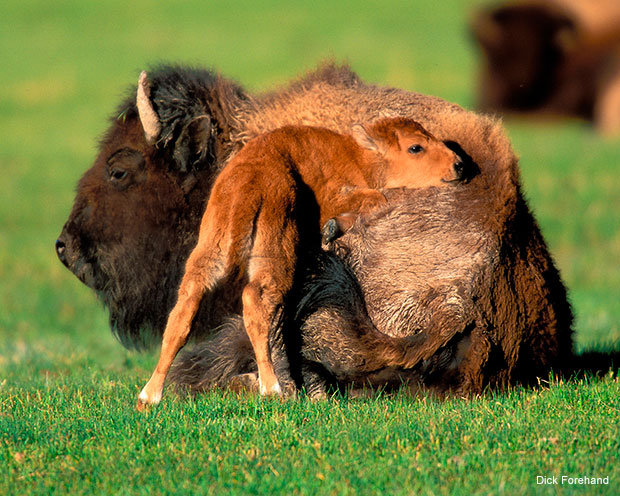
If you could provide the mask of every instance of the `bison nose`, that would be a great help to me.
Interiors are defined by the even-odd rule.
[[[458,161],[453,164],[453,168],[455,172],[457,180],[463,180],[465,176],[465,165],[462,161]]]
[[[64,242],[60,238],[56,240],[56,242],[55,246],[57,255],[60,261],[66,266],[68,266],[68,264],[66,258],[66,246]]]

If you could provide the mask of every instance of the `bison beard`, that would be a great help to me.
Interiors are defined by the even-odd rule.
[[[160,337],[178,285],[187,254],[196,241],[199,222],[215,173],[237,148],[256,135],[286,125],[311,124],[346,133],[354,123],[391,115],[402,115],[419,121],[439,139],[457,142],[470,154],[481,172],[466,187],[447,194],[432,188],[416,194],[395,192],[390,206],[364,225],[358,224],[337,243],[333,253],[319,253],[307,267],[289,298],[283,330],[272,335],[272,352],[287,354],[296,382],[319,396],[328,382],[386,384],[405,378],[426,389],[466,393],[531,379],[570,357],[572,316],[563,286],[537,226],[521,195],[516,159],[498,123],[433,97],[363,84],[349,69],[326,65],[285,90],[253,99],[235,85],[208,72],[166,67],[149,73],[149,99],[161,126],[155,140],[147,139],[133,100],[126,101],[102,143],[97,161],[81,180],[73,210],[57,243],[60,260],[98,293],[110,311],[112,327],[125,345],[144,345],[151,336]],[[192,337],[212,339],[178,358],[173,380],[196,391],[230,384],[230,378],[256,370],[238,319],[239,302],[223,292],[203,302],[192,328]],[[400,348],[418,346],[422,358],[412,370],[371,369]],[[290,339],[299,332],[286,332],[287,326],[302,327],[301,340]],[[145,160],[137,166],[127,158],[138,154]],[[120,165],[112,159],[122,149]],[[114,168],[129,169],[125,176]]]

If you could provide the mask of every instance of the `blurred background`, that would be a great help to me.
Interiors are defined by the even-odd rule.
[[[620,341],[620,140],[600,135],[588,116],[562,105],[568,115],[560,120],[541,97],[522,114],[521,109],[487,98],[491,91],[480,92],[493,60],[502,60],[506,68],[532,35],[510,35],[518,48],[499,56],[481,50],[480,20],[500,21],[506,17],[488,10],[499,4],[467,0],[336,2],[325,0],[298,2],[276,0],[223,2],[191,0],[160,2],[142,1],[4,0],[0,26],[0,370],[17,375],[64,368],[80,363],[95,367],[122,369],[140,358],[120,348],[108,331],[107,316],[91,292],[57,261],[53,245],[70,210],[76,182],[95,157],[97,143],[123,94],[136,82],[140,71],[161,60],[212,67],[257,92],[282,84],[326,58],[346,61],[367,81],[436,95],[473,110],[480,102],[489,111],[510,111],[504,123],[521,160],[522,180],[526,194],[569,289],[576,315],[577,349],[606,349]],[[538,109],[544,109],[545,119],[535,117]],[[553,82],[562,80],[553,70]]]
[[[477,9],[471,20],[472,31],[481,51],[478,94],[479,108],[491,112],[512,112],[529,113],[534,116],[579,117],[591,121],[599,133],[612,137],[620,135],[620,2],[616,0],[511,0]]]

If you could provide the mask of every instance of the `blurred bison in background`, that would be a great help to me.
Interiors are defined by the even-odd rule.
[[[532,112],[576,116],[593,121],[598,129],[605,134],[616,134],[620,132],[620,2],[616,0],[522,0],[502,4],[479,11],[474,17],[472,25],[474,35],[482,50],[483,62],[480,78],[479,99],[480,108],[486,111],[513,112]]]
[[[479,167],[480,175],[453,196],[430,189],[420,197],[397,197],[387,211],[344,236],[333,253],[318,253],[291,297],[285,326],[303,326],[302,340],[293,342],[287,332],[273,334],[273,352],[287,354],[291,368],[278,374],[292,373],[297,383],[321,394],[327,381],[382,384],[411,375],[423,387],[474,393],[489,385],[504,385],[542,374],[571,355],[571,313],[563,285],[520,190],[517,161],[499,123],[434,97],[366,84],[347,68],[326,65],[284,89],[254,98],[233,83],[207,71],[163,67],[148,73],[148,92],[141,98],[148,111],[137,111],[135,92],[121,105],[101,145],[99,156],[80,181],[72,211],[55,246],[59,257],[85,284],[94,289],[109,310],[112,329],[125,346],[144,346],[160,336],[175,298],[187,255],[196,242],[199,222],[214,176],[236,150],[255,135],[286,125],[317,125],[347,133],[353,124],[386,116],[405,116],[419,121],[439,139],[448,140]],[[191,329],[194,338],[212,337],[197,349],[179,357],[174,380],[195,390],[227,385],[237,376],[255,371],[251,349],[238,323],[239,301],[222,292],[203,302]],[[394,370],[366,359],[391,353],[416,353],[419,359],[410,371]]]

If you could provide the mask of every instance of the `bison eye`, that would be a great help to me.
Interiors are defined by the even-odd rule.
[[[139,151],[128,148],[123,148],[113,153],[107,160],[105,171],[105,179],[111,183],[116,187],[120,189],[124,189],[132,184],[138,178],[143,176],[142,172],[145,166],[145,158]]]
[[[411,154],[417,154],[423,151],[424,151],[424,149],[421,145],[417,145],[417,144],[409,147],[407,151]]]
[[[126,177],[127,175],[127,171],[122,169],[111,169],[109,173],[112,181],[120,181]]]

